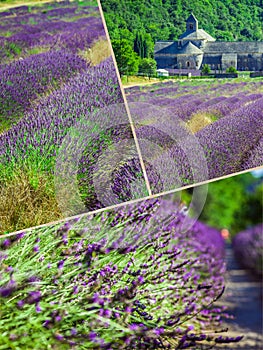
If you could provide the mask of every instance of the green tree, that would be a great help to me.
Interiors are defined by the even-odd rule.
[[[134,42],[134,51],[142,58],[146,57],[145,56],[145,53],[144,38],[142,33],[141,32],[137,32],[136,35]]]
[[[204,64],[202,69],[202,73],[205,75],[209,74],[211,71],[211,70],[208,64]]]
[[[137,31],[136,34],[134,41],[134,51],[142,58],[148,58],[153,57],[153,54],[154,44],[152,40],[150,35],[146,33],[140,32],[142,31]]]
[[[140,61],[138,69],[139,73],[141,73],[149,77],[149,78],[154,75],[156,74],[157,65],[155,60],[150,58],[144,58]]]
[[[125,74],[136,74],[138,71],[139,60],[139,56],[135,53],[129,43],[126,39],[122,39],[124,40],[114,40],[112,41],[112,45],[114,52],[119,71],[121,76]]]
[[[262,221],[262,201],[263,189],[262,180],[254,178],[250,173],[235,176],[211,183],[208,186],[208,193],[205,205],[200,217],[200,220],[210,225],[219,229],[226,228],[230,230],[230,234],[233,235],[245,229],[249,226],[252,226]]]

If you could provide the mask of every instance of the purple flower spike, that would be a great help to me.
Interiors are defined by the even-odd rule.
[[[37,253],[38,253],[40,248],[38,247],[40,246],[36,245],[33,247],[33,251]]]
[[[28,304],[33,304],[37,303],[41,300],[42,296],[40,291],[33,291],[28,293],[28,296],[26,300]]]
[[[43,310],[41,308],[39,304],[40,303],[37,303],[36,308],[36,312],[39,313]]]
[[[89,334],[89,338],[92,342],[93,341],[96,339],[97,335],[95,332],[91,331]]]
[[[24,306],[25,302],[24,300],[19,300],[17,303],[17,307],[20,308],[22,308]]]
[[[58,263],[57,267],[59,268],[57,269],[62,269],[65,261],[64,260],[60,260]]]

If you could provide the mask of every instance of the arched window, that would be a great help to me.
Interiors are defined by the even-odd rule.
[[[190,66],[190,62],[188,61],[186,63],[188,69]]]

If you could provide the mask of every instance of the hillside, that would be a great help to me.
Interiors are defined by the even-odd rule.
[[[259,41],[263,40],[263,0],[226,0],[222,1],[214,0],[194,0],[190,2],[187,0],[101,0],[101,4],[104,11],[105,18],[111,39],[116,45],[116,41],[125,40],[133,50],[142,56],[136,47],[136,40],[138,43],[138,35],[142,37],[147,48],[146,52],[143,56],[148,57],[152,56],[153,49],[153,45],[156,40],[177,40],[180,34],[185,31],[185,21],[192,10],[198,19],[200,28],[202,28],[218,40],[223,41]]]

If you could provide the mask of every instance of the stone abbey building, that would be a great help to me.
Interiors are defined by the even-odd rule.
[[[225,71],[228,67],[232,66],[241,71],[249,70],[250,71],[263,71],[263,42],[222,42],[218,41],[202,29],[198,29],[198,21],[192,13],[186,21],[186,31],[179,38],[178,42],[170,41],[156,41],[154,52],[154,57],[157,62],[157,68],[172,69],[191,69],[200,70],[204,64],[208,64],[211,69]]]

